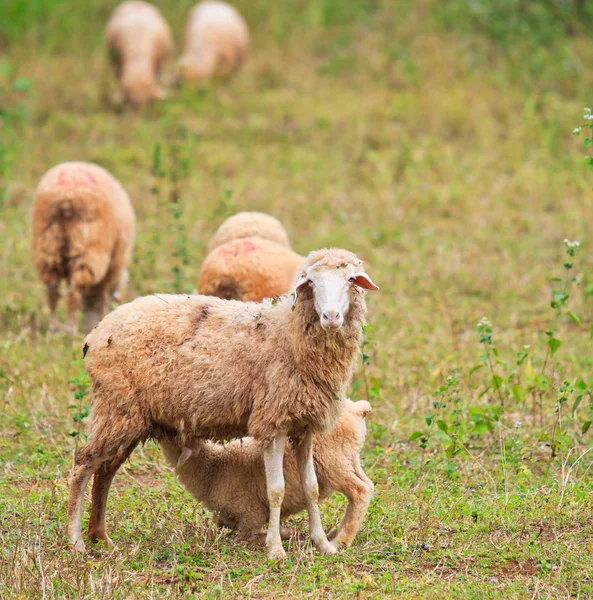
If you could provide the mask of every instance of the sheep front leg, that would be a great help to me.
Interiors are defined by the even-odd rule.
[[[295,451],[297,463],[308,510],[310,527],[310,534],[313,541],[319,551],[323,554],[333,554],[337,552],[337,545],[328,541],[322,525],[318,504],[319,496],[319,489],[313,461],[313,450],[312,445],[313,437],[313,433],[307,433],[295,446]]]
[[[280,531],[280,522],[281,508],[284,496],[284,485],[283,464],[284,452],[287,438],[286,434],[282,433],[276,436],[263,450],[266,478],[267,492],[270,510],[268,530],[266,540],[266,544],[268,552],[268,557],[272,559],[278,559],[285,557],[285,552],[282,546]]]

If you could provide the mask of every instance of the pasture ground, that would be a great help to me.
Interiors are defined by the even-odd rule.
[[[310,597],[315,598],[593,598],[593,496],[591,438],[591,353],[590,325],[593,317],[592,180],[584,164],[582,141],[571,133],[592,100],[593,13],[567,2],[439,2],[435,0],[293,0],[236,2],[253,29],[253,52],[243,72],[233,80],[198,89],[173,90],[167,100],[137,112],[118,109],[109,100],[115,88],[101,39],[114,0],[3,0],[0,11],[0,598]],[[135,452],[118,477],[107,515],[115,549],[96,546],[83,556],[73,556],[63,535],[67,485],[75,444],[84,442],[73,419],[90,401],[81,372],[82,337],[49,334],[44,291],[30,263],[30,205],[36,182],[50,166],[66,160],[96,161],[111,171],[130,192],[137,214],[137,237],[128,298],[147,293],[193,290],[210,235],[224,218],[244,208],[267,211],[283,220],[298,253],[329,245],[346,247],[363,256],[381,292],[370,298],[365,364],[357,371],[351,396],[369,397],[374,406],[362,462],[377,488],[368,516],[353,547],[327,559],[315,553],[306,539],[290,541],[286,563],[267,563],[263,550],[238,543],[233,534],[214,527],[208,514],[180,488],[153,443]],[[178,40],[190,0],[158,1]],[[327,528],[339,522],[346,503],[337,495],[321,509]],[[573,260],[565,254],[564,238],[582,242]],[[476,323],[486,315],[493,327],[482,331],[482,345]],[[551,337],[562,343],[546,360]],[[306,517],[292,519],[306,533]],[[576,277],[579,285],[552,280]],[[558,310],[549,306],[555,289]]]

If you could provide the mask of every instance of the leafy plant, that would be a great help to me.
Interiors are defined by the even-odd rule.
[[[160,210],[165,208],[171,219],[166,230],[166,236],[164,240],[162,230],[154,230],[151,247],[147,251],[146,260],[153,275],[156,268],[156,250],[164,241],[171,250],[173,279],[169,286],[173,293],[191,292],[194,286],[185,283],[185,269],[190,263],[189,241],[184,216],[184,189],[190,174],[192,161],[198,137],[190,135],[187,129],[174,118],[173,124],[168,126],[165,133],[170,142],[165,144],[160,141],[154,142],[151,167],[152,185],[151,191]]]
[[[86,433],[81,432],[81,424],[84,419],[90,415],[90,406],[84,402],[89,393],[91,382],[85,370],[83,361],[75,361],[75,363],[81,366],[80,374],[75,378],[69,380],[68,384],[72,386],[74,399],[76,402],[68,405],[74,423],[77,427],[68,434],[74,438],[76,451],[78,447],[78,442],[81,437],[85,442],[88,437]]]
[[[362,381],[358,380],[352,385],[352,393],[353,395],[363,382],[364,384],[366,397],[369,401],[372,399],[380,398],[380,383],[378,379],[374,378],[370,381],[368,370],[371,364],[371,353],[374,342],[373,335],[374,329],[369,324],[363,327],[363,340],[361,344],[362,360],[362,372],[363,376]]]
[[[501,389],[503,379],[500,375],[496,374],[493,363],[493,356],[498,358],[499,354],[492,337],[492,326],[487,317],[483,317],[478,323],[478,331],[480,338],[480,343],[483,345],[485,353],[480,357],[482,364],[473,368],[469,375],[483,366],[488,366],[490,372],[492,384],[497,393],[500,403],[501,408],[504,408],[504,398]]]
[[[435,392],[432,404],[433,412],[424,415],[425,429],[416,431],[410,436],[409,441],[417,440],[422,452],[420,463],[421,469],[426,463],[426,450],[435,431],[435,427],[442,433],[446,444],[446,455],[451,457],[458,453],[462,447],[461,440],[465,431],[462,415],[461,396],[459,387],[460,381],[460,372],[455,368],[447,378],[445,383]],[[452,420],[449,425],[442,414],[448,406],[453,406]]]

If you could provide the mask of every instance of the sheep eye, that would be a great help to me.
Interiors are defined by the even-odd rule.
[[[355,277],[353,276],[354,277],[350,277],[349,280],[350,283],[354,283],[355,281]]]

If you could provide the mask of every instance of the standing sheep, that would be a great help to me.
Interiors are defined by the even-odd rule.
[[[59,327],[56,313],[61,279],[67,281],[66,303],[68,310],[68,327],[74,334],[77,330],[76,312],[84,307],[86,330],[93,328],[106,313],[109,293],[119,300],[119,291],[127,282],[127,269],[133,245],[135,222],[134,212],[128,195],[119,182],[104,169],[92,163],[66,162],[52,168],[43,176],[36,190],[32,218],[32,255],[34,266],[47,287],[48,301],[51,313],[50,329],[55,330]]]
[[[119,79],[123,100],[132,104],[137,105],[162,96],[162,92],[158,84],[158,77],[162,64],[173,49],[171,33],[168,25],[157,8],[148,3],[135,0],[121,3],[115,10],[106,28],[106,41],[112,56],[117,75]]]
[[[182,79],[189,82],[198,83],[216,76],[229,76],[240,68],[246,57],[249,46],[249,34],[247,25],[236,9],[232,6],[224,2],[216,0],[209,0],[196,4],[189,12],[186,25],[184,40],[184,53],[179,63]]]
[[[257,237],[248,237],[227,242],[215,248],[205,259],[200,272],[198,282],[198,290],[200,294],[214,296],[225,299],[260,302],[264,299],[288,293],[295,276],[303,261],[302,257],[286,247],[271,241]]]
[[[328,542],[322,527],[317,501],[319,493],[312,457],[312,436],[330,429],[341,408],[340,400],[351,378],[361,341],[366,309],[364,289],[378,290],[364,271],[362,261],[348,251],[336,249],[313,251],[305,261],[295,283],[293,302],[288,296],[267,305],[222,300],[204,296],[161,295],[140,298],[113,311],[87,336],[83,351],[94,394],[88,444],[77,452],[68,505],[68,534],[77,551],[85,549],[80,524],[85,487],[94,473],[90,538],[108,540],[103,517],[113,476],[138,443],[166,431],[182,445],[192,447],[200,439],[225,439],[250,435],[262,444],[270,515],[266,542],[270,558],[284,556],[280,535],[280,514],[284,495],[283,456],[288,437],[292,440],[309,516],[312,539],[322,553],[335,553],[337,544]]]
[[[183,486],[199,501],[214,512],[217,523],[237,530],[242,538],[260,540],[269,514],[269,506],[267,502],[264,460],[260,445],[252,438],[246,438],[224,445],[207,442],[201,443],[191,450],[177,446],[174,441],[163,438],[160,443],[166,459],[175,470]],[[372,410],[368,401],[353,402],[346,399],[343,410],[334,428],[328,433],[314,436],[314,460],[319,489],[319,500],[327,499],[335,490],[343,493],[349,501],[346,513],[333,539],[336,545],[350,545],[358,531],[365,515],[373,492],[373,484],[363,471],[359,454],[366,436],[365,416]],[[281,513],[281,519],[305,510],[306,502],[292,445],[288,443],[284,460],[284,475],[286,487]]]
[[[256,236],[277,243],[290,249],[290,245],[287,232],[281,222],[274,217],[265,213],[255,212],[241,212],[226,219],[217,230],[211,240],[207,252],[210,253],[215,248],[227,242],[238,239]]]

